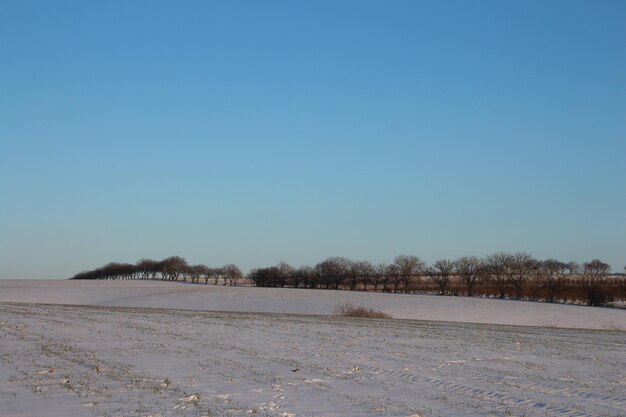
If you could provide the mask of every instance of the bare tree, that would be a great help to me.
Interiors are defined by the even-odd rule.
[[[232,286],[236,285],[237,280],[243,279],[243,274],[241,270],[236,265],[232,264],[227,264],[222,268],[224,285],[228,285]]]
[[[349,290],[354,291],[357,289],[357,286],[361,280],[361,267],[362,265],[360,261],[348,261],[347,269],[346,274],[347,279],[347,283]]]
[[[375,269],[371,262],[367,261],[360,261],[359,264],[359,268],[360,276],[359,278],[363,288],[363,291],[367,291],[368,284],[373,284],[375,280]]]
[[[392,285],[392,289],[393,293],[397,293],[402,281],[398,268],[396,264],[393,263],[389,265],[388,264],[386,274]]]
[[[292,266],[285,262],[282,261],[278,263],[277,267],[279,271],[279,278],[277,284],[278,287],[283,287],[288,284],[289,281],[291,281],[294,270]]]
[[[611,301],[611,296],[604,287],[607,274],[610,272],[610,266],[607,264],[597,259],[583,264],[583,268],[582,275],[579,281],[584,296],[584,300],[588,306],[600,306],[605,305]]]
[[[579,273],[580,273],[580,265],[573,261],[571,261],[563,265],[563,273],[566,273],[570,275],[575,275]]]
[[[195,283],[197,279],[198,281],[200,276],[200,271],[196,269],[196,265],[188,265],[186,269],[186,276],[188,276],[191,282],[191,283]]]
[[[177,256],[173,256],[160,261],[161,268],[161,272],[164,278],[173,281],[177,281],[187,268],[187,263],[185,259],[181,257]]]
[[[294,287],[301,286],[305,288],[315,288],[317,284],[316,272],[314,268],[310,266],[306,265],[298,268],[294,271],[293,277]]]
[[[220,278],[225,275],[224,269],[220,267],[216,267],[218,268],[212,268],[211,271],[211,278],[213,278],[213,284],[216,285],[218,284]]]
[[[260,268],[252,270],[248,276],[248,278],[254,282],[256,286],[263,287],[284,287],[287,285],[291,285],[295,280],[299,279],[299,275],[297,275],[292,267],[288,264],[284,262],[280,262],[278,265],[265,268]]]
[[[209,269],[206,265],[194,265],[187,268],[187,275],[189,276],[192,283],[199,283],[201,278],[205,278],[208,283]]]
[[[527,282],[536,271],[537,267],[537,262],[530,254],[519,252],[512,255],[510,265],[508,280],[513,289],[515,298],[520,299],[522,298]]]
[[[501,252],[487,256],[485,261],[490,282],[495,286],[499,298],[503,298],[507,295],[509,284],[508,278],[510,275],[510,271],[512,263],[512,255],[502,252]]]
[[[456,266],[456,270],[467,291],[467,296],[472,297],[481,275],[481,271],[484,267],[483,261],[479,258],[475,256],[466,256],[458,259],[455,264]]]
[[[132,279],[135,275],[137,271],[136,265],[124,263],[111,262],[98,270],[99,278],[104,279]]]
[[[204,280],[205,284],[209,285],[208,284],[209,279],[212,277],[213,269],[207,266],[205,266],[203,265],[201,277],[200,278]]]
[[[396,271],[403,286],[405,294],[409,292],[411,280],[420,273],[422,272],[425,267],[425,263],[416,256],[412,255],[399,255],[394,260],[394,264],[396,267]]]
[[[156,274],[156,267],[158,262],[148,259],[141,259],[136,263],[139,274],[141,279],[149,279],[151,276],[154,280],[154,274]]]
[[[374,280],[373,278],[374,291],[377,291],[379,284],[381,287],[381,292],[387,292],[389,282],[393,273],[393,266],[383,263],[376,265],[375,269]]]
[[[447,289],[454,271],[455,265],[453,261],[446,259],[436,261],[433,265],[433,267],[429,268],[427,274],[432,281],[436,284],[439,289],[440,296],[446,294]]]
[[[558,298],[560,293],[565,285],[565,281],[562,274],[566,264],[554,259],[548,259],[540,263],[538,276],[541,277],[542,288],[545,294],[545,299],[547,302],[554,303]]]
[[[626,301],[626,278],[623,273],[622,276],[616,279],[617,280],[618,294],[617,298],[622,302]]]
[[[316,265],[319,274],[322,282],[327,288],[339,289],[341,285],[345,283],[348,271],[348,267],[350,262],[348,259],[341,257],[330,257]]]
[[[248,279],[254,282],[257,287],[276,287],[281,274],[279,268],[275,266],[270,267],[253,269],[248,275]]]
[[[583,274],[587,275],[598,276],[603,277],[610,273],[610,266],[606,263],[605,263],[598,259],[595,259],[591,261],[583,264]]]

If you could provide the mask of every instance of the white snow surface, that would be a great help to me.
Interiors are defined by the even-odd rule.
[[[30,303],[140,307],[216,311],[332,315],[335,307],[346,302],[383,311],[398,319],[405,319],[551,327],[569,328],[626,330],[626,309],[604,308],[508,300],[422,295],[389,294],[325,290],[257,288],[141,280],[86,281],[68,280],[0,280],[0,302],[23,302]]]
[[[468,298],[282,289],[265,289],[144,281],[14,281],[0,281],[0,417],[77,417],[81,416],[204,417],[264,416],[273,417],[457,417],[464,416],[497,417],[622,417],[626,416],[626,336],[623,310]],[[385,311],[402,320],[338,318],[330,316],[336,305],[347,301]]]

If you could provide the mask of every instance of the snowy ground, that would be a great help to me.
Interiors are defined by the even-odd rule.
[[[160,308],[218,311],[332,315],[336,305],[346,302],[385,311],[395,318],[476,323],[596,329],[626,330],[626,310],[518,301],[459,297],[448,297],[319,290],[256,288],[248,287],[228,287],[211,285],[154,281],[74,281],[34,280],[0,280],[0,302],[15,302]]]
[[[329,291],[303,291],[208,287],[200,292],[187,292],[191,285],[160,283],[91,283],[41,282],[29,292],[24,285],[0,281],[0,417],[49,416],[348,416],[626,416],[626,333],[622,331],[533,327],[406,320],[371,320],[338,318],[329,316],[155,309],[159,303],[183,307],[216,310],[225,304],[231,310],[279,309],[303,313],[327,312],[348,293]],[[398,316],[412,305],[423,315],[423,304],[430,298],[439,312],[465,299],[436,297],[408,297],[389,295],[371,298],[364,294],[352,302],[384,309]],[[505,313],[507,304],[518,313],[543,309],[543,304],[474,300],[481,303],[466,318],[480,319],[492,314],[504,314],[499,320],[510,320],[514,313]],[[625,313],[619,310],[553,306],[563,308],[584,320],[586,312]],[[596,327],[616,326],[618,317],[598,315]],[[45,305],[32,302],[36,301],[92,305]],[[104,307],[98,303],[140,307]],[[554,324],[562,317],[550,310]],[[230,293],[243,294],[240,302]],[[313,301],[304,296],[312,292]]]

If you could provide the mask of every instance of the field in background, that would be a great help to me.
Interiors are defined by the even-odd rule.
[[[393,294],[325,290],[311,290],[200,285],[162,281],[136,280],[93,281],[11,280],[0,280],[0,302],[14,302],[161,308],[218,311],[332,315],[336,307],[347,302],[387,313],[395,318],[493,324],[521,325],[574,328],[626,330],[626,309],[603,308],[519,301],[460,297]]]

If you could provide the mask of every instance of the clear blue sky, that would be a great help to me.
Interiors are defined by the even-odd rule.
[[[234,262],[245,270],[284,260],[298,267],[336,255],[382,263],[401,253],[415,254],[428,262],[471,254],[481,256],[498,251],[526,251],[538,258],[585,261],[598,257],[620,272],[626,263],[626,1],[166,1],[0,1],[0,278],[63,278],[105,263],[180,255],[192,263],[218,265]]]

